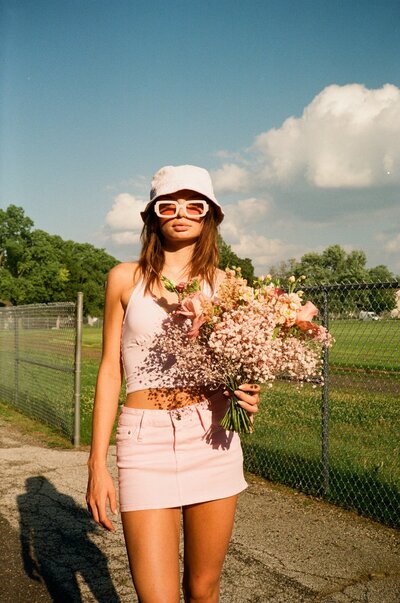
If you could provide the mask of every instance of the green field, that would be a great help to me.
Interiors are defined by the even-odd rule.
[[[0,332],[0,400],[7,402],[12,402],[15,408],[36,419],[53,426],[64,435],[68,437],[72,437],[73,419],[74,345],[74,329],[62,329],[58,330],[44,329],[20,330],[17,340],[13,330]],[[15,349],[18,349],[19,362],[15,364]]]
[[[337,341],[330,351],[330,361],[333,367],[341,367],[384,371],[400,373],[400,320],[361,321],[357,320],[339,320],[330,322],[329,329]]]
[[[331,322],[330,329],[337,341],[330,351],[329,408],[329,482],[327,490],[323,489],[321,453],[321,389],[304,386],[300,391],[290,384],[276,383],[273,388],[263,388],[261,409],[257,417],[255,433],[242,439],[247,469],[274,481],[283,483],[353,509],[391,525],[400,526],[400,455],[399,444],[400,420],[400,321],[391,320],[370,322],[344,320]],[[37,403],[45,408],[47,416],[54,419],[61,430],[72,421],[71,381],[55,381],[55,389],[50,387],[55,378],[53,372],[31,365],[20,366],[20,377],[25,393],[25,411],[34,416]],[[81,400],[81,442],[90,442],[91,416],[96,377],[101,351],[101,330],[87,327],[83,331]],[[23,339],[32,336],[32,331],[21,335],[21,340],[30,357],[67,366],[70,351],[65,333],[34,331],[34,340]],[[12,334],[0,333],[0,357],[2,374],[9,374],[9,388],[11,392],[14,371],[12,357],[4,351],[12,344]],[[33,391],[38,390],[39,402],[33,400]],[[5,400],[1,387],[0,397]]]

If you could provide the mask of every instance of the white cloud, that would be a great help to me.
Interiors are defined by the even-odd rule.
[[[224,206],[225,218],[221,225],[221,231],[222,235],[227,242],[231,244],[238,244],[240,240],[242,232],[248,232],[255,229],[257,225],[263,222],[270,209],[271,204],[270,200],[251,197]]]
[[[136,234],[131,231],[123,231],[111,233],[109,238],[114,245],[121,246],[128,245],[130,246],[138,244],[140,240],[140,235]]]
[[[258,273],[265,272],[271,265],[288,258],[297,255],[298,250],[295,245],[289,244],[277,238],[271,239],[263,235],[258,234],[254,233],[241,233],[238,242],[231,245],[234,252],[240,257],[251,257],[257,274]]]
[[[243,168],[236,164],[232,163],[226,163],[219,169],[211,173],[214,187],[217,192],[242,191],[247,189],[249,183],[248,181],[249,175],[245,168]]]
[[[239,226],[254,224],[258,224],[263,221],[269,210],[271,202],[267,199],[259,199],[255,197],[240,200],[235,203],[224,205],[224,211],[227,217],[226,217],[225,221],[229,221]]]
[[[273,264],[295,254],[299,251],[295,245],[286,243],[278,238],[270,238],[259,231],[260,225],[264,230],[266,223],[266,218],[272,208],[272,201],[268,199],[260,199],[252,197],[224,206],[226,217],[221,225],[221,233],[225,241],[230,244],[234,252],[240,257],[249,257],[252,261],[257,274],[264,272]]]
[[[268,184],[283,185],[304,181],[313,187],[329,189],[352,188],[366,188],[400,182],[400,89],[388,83],[379,89],[371,90],[360,84],[349,84],[344,86],[332,85],[327,87],[305,108],[301,117],[288,117],[280,128],[274,128],[259,135],[241,163],[228,163],[215,172],[216,188],[222,191],[242,191],[252,182],[258,187]]]
[[[127,193],[121,193],[115,197],[111,210],[107,213],[106,220],[106,225],[113,231],[124,231],[128,230],[137,232],[141,230],[143,224],[140,213],[145,207],[146,203],[140,199],[138,199],[134,196]]]
[[[135,196],[127,193],[120,193],[114,198],[112,206],[105,219],[105,224],[100,234],[100,238],[107,242],[110,247],[119,255],[118,247],[126,246],[135,246],[139,244],[141,231],[143,224],[140,213],[146,207],[146,202]]]
[[[384,247],[385,251],[389,252],[390,253],[395,253],[399,252],[400,254],[400,234],[396,234],[398,235],[396,236],[391,239],[387,241]]]

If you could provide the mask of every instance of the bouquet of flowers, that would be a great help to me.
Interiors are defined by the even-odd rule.
[[[305,277],[290,277],[288,291],[283,291],[270,275],[257,278],[251,287],[242,277],[239,269],[228,269],[216,296],[209,298],[202,293],[196,279],[187,284],[176,285],[163,277],[164,287],[178,293],[179,305],[172,317],[173,326],[167,327],[164,350],[174,354],[176,369],[182,373],[190,374],[194,381],[201,376],[201,381],[216,385],[224,385],[231,393],[245,382],[271,383],[278,377],[285,377],[299,382],[310,381],[318,375],[321,382],[321,351],[332,344],[332,337],[326,329],[312,321],[318,310],[310,301],[302,303],[302,291],[295,291]],[[252,431],[252,423],[247,413],[238,403],[232,393],[229,407],[221,423],[225,429],[248,433]]]

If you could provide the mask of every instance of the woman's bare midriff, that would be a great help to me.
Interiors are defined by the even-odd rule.
[[[199,388],[158,388],[141,390],[129,393],[127,396],[125,404],[126,407],[142,409],[149,409],[170,410],[205,401],[211,396],[216,394],[218,390],[211,391],[209,388]]]

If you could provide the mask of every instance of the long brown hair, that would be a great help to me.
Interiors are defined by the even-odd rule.
[[[217,212],[213,203],[209,200],[209,210],[204,218],[201,234],[196,242],[193,254],[188,266],[190,279],[198,276],[209,284],[213,290],[215,279],[215,273],[218,266],[219,258],[217,241],[218,229],[218,221]],[[142,248],[138,264],[145,283],[145,292],[152,290],[154,284],[160,284],[160,278],[165,259],[161,232],[158,219],[153,210],[153,204],[144,216],[144,224],[141,235]]]

